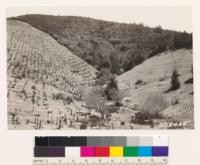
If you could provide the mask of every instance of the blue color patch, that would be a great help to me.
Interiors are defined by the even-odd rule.
[[[155,156],[168,156],[168,147],[166,146],[167,147],[161,146],[163,147],[156,146],[154,147],[152,147],[152,155]]]
[[[138,152],[138,156],[145,157],[152,157],[152,147],[146,146],[142,147],[139,147]]]

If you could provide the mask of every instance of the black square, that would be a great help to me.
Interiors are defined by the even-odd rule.
[[[35,137],[35,146],[48,146],[49,142],[49,141],[48,137]]]
[[[68,146],[68,142],[69,144],[68,139],[68,138],[64,136],[52,136],[50,137],[49,138],[49,146]]]

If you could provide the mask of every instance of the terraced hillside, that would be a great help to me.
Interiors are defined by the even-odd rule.
[[[151,107],[151,101],[157,102],[162,101],[160,98],[163,98],[164,102],[166,105],[161,112],[165,118],[169,117],[170,121],[175,121],[188,123],[188,127],[193,128],[193,82],[186,81],[191,79],[192,75],[192,50],[190,49],[179,49],[181,50],[164,52],[158,55],[147,60],[143,63],[139,65],[131,70],[117,77],[120,89],[128,89],[129,92],[126,98],[124,98],[124,104],[132,110],[143,111],[145,108],[148,112],[157,108],[157,106]],[[179,89],[170,91],[169,88],[170,88],[171,76],[175,67],[179,75],[179,80],[181,85]],[[152,99],[155,98],[155,100]]]
[[[87,63],[72,53],[65,47],[59,44],[51,37],[47,34],[37,29],[26,23],[15,20],[8,20],[7,23],[7,68],[8,76],[7,80],[8,84],[8,111],[9,123],[12,128],[12,122],[17,122],[23,124],[18,127],[23,127],[24,122],[30,124],[30,122],[35,123],[35,116],[39,116],[43,115],[43,119],[48,117],[48,115],[53,113],[60,114],[67,109],[73,108],[75,106],[80,106],[78,100],[80,96],[81,90],[94,85],[97,71]]]

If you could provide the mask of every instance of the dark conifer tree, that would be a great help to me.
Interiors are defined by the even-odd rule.
[[[174,68],[171,78],[171,90],[176,90],[180,88],[181,84],[179,80],[179,76],[180,76],[176,68]]]

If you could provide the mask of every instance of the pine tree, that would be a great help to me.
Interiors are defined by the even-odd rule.
[[[178,77],[180,76],[176,68],[174,68],[171,78],[171,90],[175,90],[179,89],[181,85]]]

